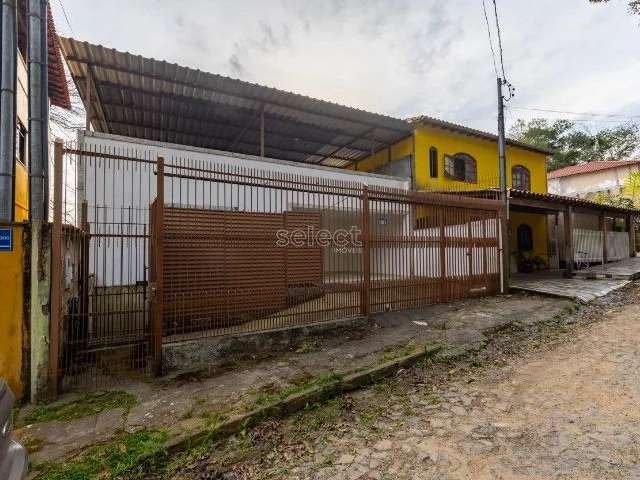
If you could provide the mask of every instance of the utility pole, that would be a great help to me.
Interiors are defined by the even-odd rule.
[[[508,281],[510,265],[509,256],[509,206],[507,185],[506,150],[505,125],[504,122],[504,98],[502,88],[506,81],[498,77],[497,82],[498,108],[498,150],[500,199],[503,203],[504,210],[501,223],[501,229],[502,233],[501,238],[502,263],[501,286],[501,293],[505,293],[508,289]]]
[[[48,63],[47,18],[47,0],[28,0],[28,80],[30,188],[30,242],[31,246],[30,259],[30,355],[31,381],[30,390],[32,403],[46,399],[49,380],[48,370],[49,358],[50,336],[51,249],[52,243],[50,231],[47,227],[49,198],[48,165],[49,161],[48,94],[47,67]]]

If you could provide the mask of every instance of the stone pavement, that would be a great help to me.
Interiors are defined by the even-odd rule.
[[[335,335],[326,334],[307,338],[294,349],[276,354],[271,358],[259,361],[244,360],[231,370],[210,376],[196,372],[189,375],[176,376],[163,382],[134,383],[119,388],[135,395],[138,403],[128,412],[118,409],[67,422],[55,421],[28,425],[15,431],[16,436],[25,443],[33,446],[30,457],[33,464],[58,460],[93,444],[113,438],[123,430],[130,432],[146,428],[166,428],[175,433],[191,429],[206,422],[209,412],[224,412],[237,413],[255,406],[256,397],[264,392],[275,392],[330,371],[346,372],[386,361],[395,349],[402,349],[412,343],[417,345],[432,342],[457,345],[482,343],[486,337],[482,334],[513,321],[535,322],[547,320],[560,312],[572,302],[524,294],[514,294],[436,305],[423,309],[374,315],[370,324]],[[60,399],[58,403],[72,400],[74,396]],[[19,419],[30,407],[17,414]]]
[[[597,265],[584,269],[575,272],[575,276],[579,278],[608,278],[620,280],[632,280],[640,278],[640,257],[633,257],[614,262],[608,263],[604,265]]]
[[[549,295],[557,297],[563,297],[583,302],[589,302],[606,295],[629,284],[629,280],[603,279],[563,278],[557,275],[556,276],[535,274],[530,274],[514,275],[510,280],[510,288],[513,290]]]
[[[349,401],[329,410],[328,406],[307,414],[308,418],[281,422],[257,433],[254,452],[227,466],[220,463],[220,450],[213,451],[175,474],[173,480],[184,480],[206,474],[213,478],[352,480],[361,479],[467,479],[482,480],[505,479],[565,479],[569,480],[640,479],[640,354],[640,289],[636,286],[625,291],[624,301],[590,313],[596,323],[573,324],[573,330],[560,330],[554,340],[546,341],[533,337],[524,346],[505,357],[499,348],[491,358],[493,362],[479,369],[474,364],[439,383],[429,383],[433,368],[415,369],[402,375],[388,388],[362,390]],[[577,312],[582,320],[586,312]]]

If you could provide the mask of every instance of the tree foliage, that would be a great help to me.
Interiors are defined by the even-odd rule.
[[[640,128],[634,122],[592,132],[578,128],[574,122],[564,119],[552,121],[540,118],[527,121],[519,119],[510,130],[509,135],[513,139],[539,147],[548,149],[554,152],[548,163],[549,170],[553,170],[567,166],[593,161],[612,160],[620,160],[628,158],[640,149]]]
[[[640,15],[640,0],[630,0],[628,8],[630,13]],[[609,0],[589,0],[590,3],[608,3],[611,1]]]
[[[603,192],[599,192],[588,198],[598,203],[599,203],[616,207],[627,208],[640,208],[640,172],[631,172],[627,178],[619,194],[614,194]]]

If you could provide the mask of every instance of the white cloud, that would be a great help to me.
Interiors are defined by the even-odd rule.
[[[488,130],[495,130],[495,82],[481,0],[316,0],[304,2],[297,0],[214,0],[139,0],[99,2],[63,0],[76,38],[217,73],[231,76],[385,114],[403,117],[418,114],[427,114]],[[640,114],[640,91],[637,87],[637,73],[640,69],[639,18],[628,15],[624,0],[605,5],[593,5],[584,0],[499,0],[507,75],[518,90],[512,105],[548,107],[559,110]],[[71,36],[57,1],[52,3],[59,33]],[[535,114],[514,110],[508,115],[509,120]]]

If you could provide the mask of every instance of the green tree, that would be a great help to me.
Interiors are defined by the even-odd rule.
[[[622,195],[626,198],[630,199],[636,206],[640,207],[640,172],[636,171],[637,172],[631,172],[625,181],[622,191]]]
[[[640,0],[630,0],[628,8],[630,13],[640,15]],[[610,0],[589,0],[590,3],[609,3]]]
[[[640,147],[640,130],[636,124],[631,123],[600,130],[594,133],[578,129],[575,123],[569,120],[560,120],[550,121],[546,119],[539,118],[528,121],[519,119],[510,130],[509,135],[513,139],[551,150],[554,152],[548,163],[549,170],[554,170],[563,167],[591,161],[612,160],[620,160],[632,156]]]

